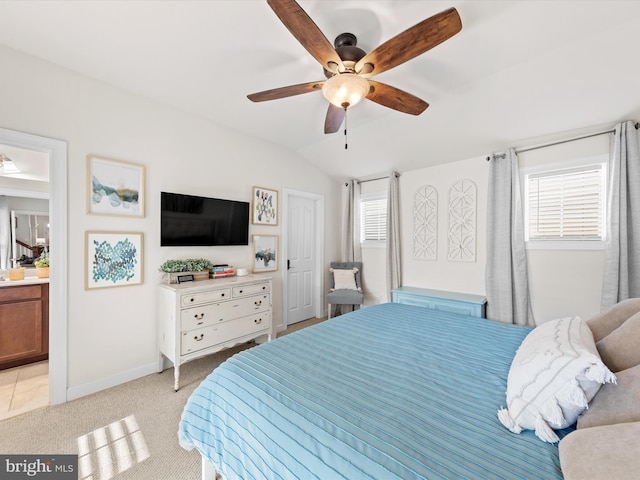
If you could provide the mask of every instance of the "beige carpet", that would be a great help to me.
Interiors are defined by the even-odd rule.
[[[44,408],[0,421],[0,454],[79,454],[79,479],[88,480],[126,479],[145,480],[200,479],[200,456],[196,451],[187,452],[178,445],[177,430],[182,409],[192,391],[218,365],[228,357],[254,344],[247,344],[187,363],[181,367],[181,389],[176,393],[173,389],[173,369],[166,370],[161,374],[153,374],[134,381],[63,404]],[[290,327],[288,333],[318,322],[310,319]]]

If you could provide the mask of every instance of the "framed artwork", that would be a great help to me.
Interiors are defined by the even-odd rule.
[[[114,215],[132,217],[144,217],[144,202],[145,166],[89,155],[87,159],[87,214]]]
[[[253,255],[253,272],[257,273],[277,270],[278,242],[278,236],[272,235],[252,235]]]
[[[273,225],[277,225],[278,221],[278,191],[268,189],[261,187],[253,187],[252,204],[252,224]]]
[[[135,285],[143,284],[143,232],[121,232],[87,231],[85,238],[85,290]]]

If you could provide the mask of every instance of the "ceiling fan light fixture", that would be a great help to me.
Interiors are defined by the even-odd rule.
[[[3,153],[0,153],[0,174],[7,174],[20,173],[20,171],[12,160]]]
[[[343,108],[352,107],[358,103],[369,93],[370,87],[369,82],[364,78],[352,73],[345,73],[341,74],[337,74],[327,80],[324,84],[322,88],[323,95],[329,102],[338,107]]]

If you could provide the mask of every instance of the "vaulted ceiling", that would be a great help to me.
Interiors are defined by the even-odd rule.
[[[278,87],[325,79],[321,67],[287,30],[264,0],[166,1],[5,1],[0,2],[0,43],[102,81],[214,121],[294,151],[335,177],[362,176],[394,169],[402,171],[473,157],[511,146],[523,146],[587,132],[627,119],[640,120],[640,66],[637,61],[637,28],[640,23],[640,1],[573,1],[298,0],[331,43],[340,32],[354,33],[362,50],[368,51],[420,21],[450,7],[456,7],[462,20],[462,31],[444,43],[414,59],[374,78],[427,100],[431,106],[419,116],[406,115],[365,100],[348,112],[348,150],[344,150],[344,134],[323,134],[327,103],[320,92],[260,103],[248,101],[247,94]]]

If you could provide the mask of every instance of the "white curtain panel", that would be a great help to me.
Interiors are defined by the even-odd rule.
[[[389,178],[387,204],[386,247],[386,274],[387,300],[391,302],[391,291],[399,287],[401,282],[400,236],[400,227],[399,222],[400,218],[399,209],[399,174],[396,172],[391,172]]]
[[[487,317],[494,320],[521,325],[534,325],[530,302],[524,235],[524,226],[522,200],[520,190],[518,159],[513,148],[503,154],[494,154],[490,162],[487,209],[487,262],[486,269]]]
[[[345,210],[343,216],[343,233],[342,256],[342,261],[347,262],[358,262],[362,261],[360,238],[360,218],[359,214],[360,206],[360,184],[358,180],[352,179],[346,183],[347,193],[347,200],[345,203]]]
[[[622,300],[629,298],[640,297],[640,157],[637,130],[632,120],[616,125],[609,166],[607,209],[607,223],[605,260],[601,306],[605,309]]]

